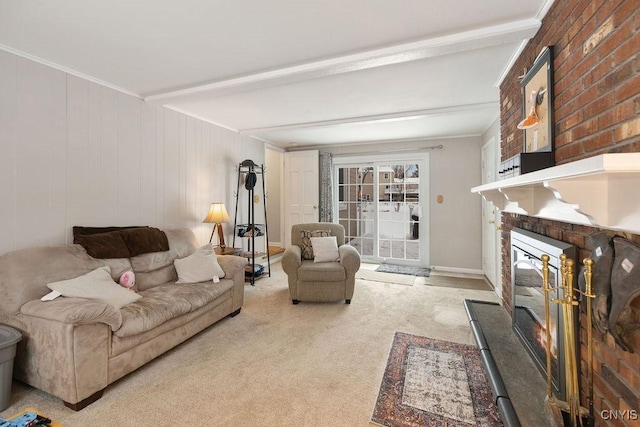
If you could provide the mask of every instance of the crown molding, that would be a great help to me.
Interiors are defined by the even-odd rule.
[[[142,95],[124,88],[114,85],[110,83],[72,69],[50,61],[44,59],[10,47],[2,44],[0,44],[0,50],[2,50],[15,55],[29,60],[66,73],[66,74],[75,76],[94,83],[134,97],[139,99],[143,99]]]

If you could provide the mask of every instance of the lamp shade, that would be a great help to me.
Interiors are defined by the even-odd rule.
[[[211,203],[210,209],[206,217],[203,221],[203,223],[213,223],[217,224],[229,222],[230,219],[225,206],[224,203],[218,202],[214,203]]]

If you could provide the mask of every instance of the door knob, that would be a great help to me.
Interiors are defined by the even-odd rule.
[[[317,209],[318,208],[317,205],[313,205],[313,209]]]

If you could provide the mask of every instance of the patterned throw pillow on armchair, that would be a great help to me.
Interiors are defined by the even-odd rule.
[[[311,241],[311,237],[331,237],[331,232],[327,230],[301,230],[302,254],[302,259],[309,260],[313,260],[314,256],[313,249]]]

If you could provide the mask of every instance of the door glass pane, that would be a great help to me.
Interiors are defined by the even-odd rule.
[[[397,162],[383,165],[369,166],[368,165],[344,167],[338,168],[338,222],[344,226],[346,241],[360,252],[362,256],[374,259],[417,261],[421,260],[419,228],[422,218],[419,196],[420,184],[419,166],[415,163],[407,162]]]
[[[386,239],[383,239],[379,240],[379,257],[383,258],[387,258],[391,256],[391,241]]]
[[[379,220],[379,239],[386,239],[378,242],[379,257],[403,260],[420,260],[419,228],[421,213],[419,202],[419,168],[417,164],[409,163],[398,163],[379,166],[379,189],[380,189],[378,210]]]

